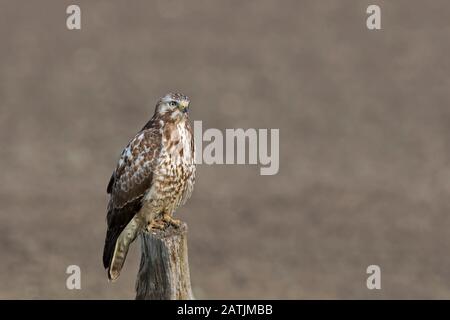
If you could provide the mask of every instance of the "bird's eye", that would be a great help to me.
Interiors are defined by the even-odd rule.
[[[173,107],[177,106],[177,102],[173,101],[170,101],[169,105]]]

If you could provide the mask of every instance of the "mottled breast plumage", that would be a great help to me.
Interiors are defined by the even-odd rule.
[[[175,193],[173,199],[176,206],[184,203],[190,196],[195,179],[194,146],[191,127],[188,121],[184,121],[180,123],[166,125],[163,135],[162,142],[164,147],[162,155],[163,163],[160,171],[163,187]]]

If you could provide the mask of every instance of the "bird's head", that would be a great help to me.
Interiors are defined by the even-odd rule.
[[[155,114],[162,115],[169,114],[172,119],[181,119],[182,117],[186,117],[189,109],[189,105],[190,101],[188,97],[180,93],[168,93],[159,100],[156,106]]]

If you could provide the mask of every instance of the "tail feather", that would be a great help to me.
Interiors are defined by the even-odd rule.
[[[117,240],[121,232],[121,230],[116,228],[112,228],[107,230],[104,247],[103,254],[103,264],[105,269],[108,269],[110,265],[113,256],[116,243]]]
[[[105,244],[103,256],[103,262],[104,266],[107,270],[109,280],[116,280],[119,276],[127,255],[130,244],[135,240],[142,225],[141,221],[135,216],[122,231],[119,229],[108,229]]]

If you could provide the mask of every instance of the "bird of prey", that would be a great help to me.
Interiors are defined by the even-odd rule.
[[[193,134],[188,114],[190,99],[181,93],[169,93],[158,101],[153,116],[128,144],[121,154],[120,158],[107,187],[107,192],[110,196],[107,211],[107,230],[103,254],[103,263],[110,280],[117,280],[127,255],[129,246],[143,229],[164,228],[170,225],[176,227],[180,225],[180,221],[173,218],[174,211],[189,199],[192,193],[195,179],[194,146]]]

